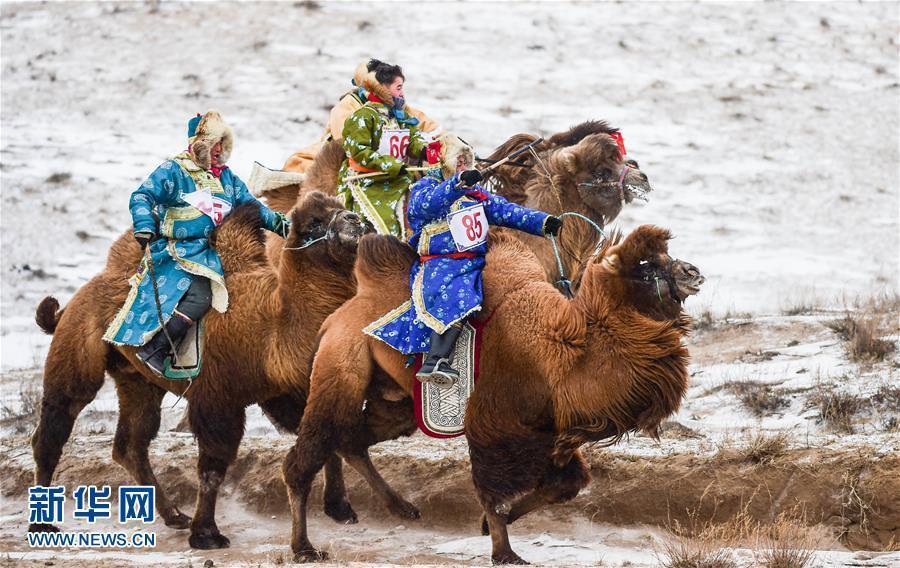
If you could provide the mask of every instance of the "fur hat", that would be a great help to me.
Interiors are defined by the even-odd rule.
[[[441,143],[440,162],[444,178],[448,179],[456,173],[458,157],[463,155],[466,169],[474,168],[475,160],[474,150],[464,141],[452,133],[444,132],[438,139]]]
[[[220,160],[221,164],[225,164],[230,156],[233,145],[233,136],[231,128],[227,125],[219,112],[215,110],[210,110],[204,115],[192,118],[188,124],[188,133],[190,145],[190,152],[195,163],[203,169],[209,169],[211,164],[210,152],[217,142],[222,142]]]
[[[356,85],[363,87],[368,92],[373,94],[390,106],[393,98],[389,90],[388,86],[379,83],[376,77],[376,67],[383,62],[372,59],[357,66],[354,77]]]

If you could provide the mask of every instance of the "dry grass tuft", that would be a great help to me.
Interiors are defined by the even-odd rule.
[[[810,397],[809,401],[818,411],[821,420],[838,432],[853,433],[853,420],[863,407],[863,402],[861,398],[855,395],[822,388],[822,390]]]
[[[826,323],[827,327],[833,331],[844,341],[848,356],[855,362],[872,362],[881,361],[896,350],[896,344],[892,341],[881,339],[882,332],[878,317],[871,313],[853,314],[847,312],[843,317]]]
[[[749,381],[729,381],[722,387],[734,394],[740,401],[743,406],[756,416],[763,416],[788,406],[789,399],[778,393],[768,384]]]
[[[711,329],[715,326],[715,319],[712,313],[709,309],[705,309],[698,317],[694,318],[692,327],[694,331],[703,331]]]
[[[790,436],[785,432],[770,433],[764,432],[757,432],[747,439],[747,443],[743,453],[743,459],[748,462],[759,464],[766,464],[770,463],[787,452],[790,444]]]
[[[817,545],[817,540],[808,528],[782,515],[771,525],[758,527],[756,543],[753,553],[754,559],[760,566],[767,568],[803,568],[809,565],[814,556]]]
[[[673,536],[664,543],[658,557],[661,566],[665,568],[736,568],[737,564],[733,557],[731,551],[720,547],[713,541],[682,536]]]
[[[0,424],[3,428],[12,427],[16,434],[29,434],[35,429],[39,418],[42,400],[42,390],[33,376],[27,374],[23,376],[19,389],[19,400],[15,403],[4,403],[0,409]]]

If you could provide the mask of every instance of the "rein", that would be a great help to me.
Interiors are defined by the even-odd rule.
[[[550,235],[550,239],[560,276],[560,278],[555,283],[566,297],[570,299],[574,298],[574,294],[571,289],[572,282],[566,276],[555,235]],[[599,253],[606,238],[604,231],[592,220],[584,215],[576,212],[565,212],[558,216],[562,218],[569,216],[573,216],[583,220],[590,224],[600,236],[594,250],[588,258],[588,263],[592,259]]]
[[[152,284],[156,309],[161,329],[168,342],[172,352],[173,361],[177,362],[177,349],[166,327],[159,297],[158,284],[156,278],[152,255],[149,242],[145,249],[145,258]]]
[[[332,231],[334,222],[336,221],[337,217],[341,210],[339,209],[334,212],[322,236],[315,238],[308,238],[301,246],[295,247],[282,246],[282,250],[303,250],[334,235]]]

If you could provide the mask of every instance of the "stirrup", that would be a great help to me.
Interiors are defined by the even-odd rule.
[[[459,373],[449,365],[449,361],[443,357],[436,363],[431,371],[423,373],[417,373],[416,377],[420,382],[433,384],[439,388],[444,389],[452,388],[457,382],[459,378]],[[441,369],[441,365],[446,365],[451,372]]]
[[[139,354],[137,354],[138,359],[142,361],[148,369],[149,368],[156,376],[164,377],[165,359],[167,354],[163,353],[161,361],[158,361],[159,350],[146,358],[143,357]],[[160,363],[160,367],[158,368],[152,363]]]

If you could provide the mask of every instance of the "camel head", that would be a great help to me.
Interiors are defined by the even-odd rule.
[[[638,199],[646,199],[646,194],[652,190],[647,177],[639,168],[636,161],[627,157],[623,160],[613,136],[602,132],[597,132],[586,136],[573,145],[550,151],[548,161],[554,182],[564,204],[574,203],[583,205],[589,216],[606,225],[616,218],[624,205]]]
[[[359,240],[368,230],[359,215],[345,209],[339,199],[314,191],[303,195],[290,213],[291,228],[285,243],[285,253],[300,255],[309,260],[318,261],[331,265],[352,267],[354,261]]]
[[[580,295],[585,296],[589,303],[601,294],[614,303],[626,303],[636,307],[639,312],[654,319],[672,320],[680,317],[682,304],[689,296],[698,293],[705,279],[694,265],[670,256],[668,250],[669,231],[655,226],[643,225],[636,229],[624,239],[614,238],[606,245],[585,275]]]

